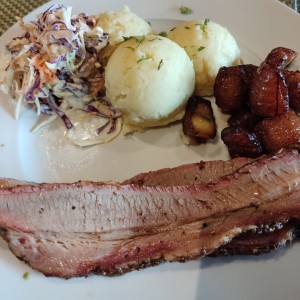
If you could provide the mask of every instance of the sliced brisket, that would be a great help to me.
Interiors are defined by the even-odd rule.
[[[85,276],[92,272],[111,275],[123,273],[133,269],[138,269],[164,261],[183,261],[200,257],[212,253],[242,233],[256,229],[266,224],[285,223],[293,219],[300,220],[300,163],[299,154],[292,152],[281,152],[275,156],[263,157],[241,167],[229,174],[207,184],[172,186],[154,186],[126,185],[85,182],[79,182],[72,184],[25,184],[0,188],[0,222],[1,234],[15,255],[46,275],[67,278],[78,276]]]

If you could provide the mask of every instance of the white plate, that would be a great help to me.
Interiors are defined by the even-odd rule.
[[[41,299],[45,300],[62,299],[84,300],[89,299],[219,299],[228,300],[241,299],[299,299],[300,290],[299,279],[300,274],[299,243],[271,254],[258,257],[206,258],[195,262],[167,264],[137,272],[132,272],[123,276],[111,278],[96,276],[66,280],[47,278],[31,269],[12,255],[5,243],[0,240],[0,298],[4,300],[17,299],[27,300]],[[50,135],[33,134],[29,131],[34,122],[35,114],[25,110],[18,122],[13,119],[14,102],[0,93],[0,120],[1,124],[0,139],[0,176],[35,181],[75,181],[80,179],[99,180],[121,180],[143,171],[210,159],[227,159],[228,155],[220,140],[216,139],[215,143],[196,147],[185,147],[179,137],[179,126],[174,126],[128,137],[120,137],[111,143],[86,149],[81,149],[66,145],[61,141],[55,141],[56,131]],[[98,13],[107,10],[119,9],[124,5],[129,5],[132,11],[145,18],[159,31],[171,29],[180,20],[199,18],[208,18],[227,27],[236,38],[241,48],[244,62],[258,64],[273,47],[286,46],[300,52],[300,40],[297,31],[300,27],[300,16],[279,2],[271,0],[214,0],[164,1],[154,0],[146,2],[138,0],[86,1],[75,0],[69,1],[59,1],[64,4],[73,6],[74,12]],[[0,37],[0,44],[19,33],[18,27],[14,26]],[[192,15],[185,16],[179,13],[179,5],[191,7],[194,11]],[[33,20],[38,12],[42,12],[50,6],[50,2],[27,16],[26,21]],[[217,112],[219,131],[224,125],[224,119]],[[22,277],[25,272],[29,272],[29,277],[26,281]],[[292,68],[299,68],[299,58]]]

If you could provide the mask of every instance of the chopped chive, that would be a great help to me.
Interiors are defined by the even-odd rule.
[[[158,70],[160,70],[163,65],[163,59],[161,59],[158,66]]]
[[[124,47],[127,48],[133,51],[136,49],[132,47],[127,46],[129,47]]]
[[[151,42],[155,40],[163,40],[159,37],[155,37],[151,39],[146,39]]]
[[[132,39],[131,35],[130,37],[122,36],[125,42],[126,41]]]
[[[151,58],[150,56],[142,56],[138,61],[137,59],[137,63],[139,63],[143,61]]]
[[[205,47],[203,46],[201,46],[196,50],[200,52],[201,51],[205,49]]]
[[[135,41],[139,44],[143,42],[145,40],[145,36],[134,36]]]
[[[204,32],[202,33],[206,33],[206,30],[209,20],[210,19],[206,18],[203,23],[204,24],[201,24],[197,23],[196,26],[200,26],[200,29]]]
[[[167,37],[167,33],[164,31],[163,31],[159,33],[159,36],[166,37]]]
[[[141,36],[128,36],[130,37],[123,36],[124,41],[131,40],[129,39],[134,39],[138,44],[142,43],[145,39],[145,36],[143,35]]]

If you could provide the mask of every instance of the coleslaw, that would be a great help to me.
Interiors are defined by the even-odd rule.
[[[6,46],[6,56],[7,62],[0,78],[0,87],[3,91],[12,95],[17,101],[15,115],[18,119],[23,106],[33,107],[39,114],[50,116],[36,127],[35,130],[59,117],[70,131],[69,138],[76,144],[83,146],[105,142],[117,136],[121,128],[120,112],[114,109],[104,96],[104,70],[101,52],[108,44],[108,36],[96,23],[96,19],[83,13],[76,15],[71,14],[72,8],[56,4],[47,9],[44,13],[38,15],[37,20],[25,24],[22,18],[17,21],[25,33],[10,40]],[[86,121],[93,125],[92,132],[90,127],[86,129],[81,123]],[[77,131],[81,137],[78,140]]]

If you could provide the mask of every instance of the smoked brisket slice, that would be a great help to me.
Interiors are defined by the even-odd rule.
[[[168,168],[142,173],[123,182],[126,184],[137,184],[149,186],[163,185],[168,186],[184,184],[198,184],[209,183],[214,181],[237,170],[247,164],[254,161],[254,159],[248,158],[236,158],[226,161],[221,160],[211,161],[202,161],[198,163],[187,164],[172,168]],[[232,241],[226,244],[210,254],[210,256],[247,255],[258,255],[270,252],[286,245],[298,237],[298,223],[295,221],[285,224],[281,224],[280,228],[265,223],[260,230],[251,230],[240,235],[232,239]]]
[[[274,156],[260,158],[213,182],[206,184],[175,186],[148,186],[110,184],[87,182],[79,182],[72,184],[23,184],[0,188],[0,222],[1,234],[14,254],[34,268],[48,276],[56,276],[66,278],[77,276],[85,276],[92,272],[111,275],[118,274],[156,264],[162,261],[183,261],[197,258],[212,253],[242,233],[259,228],[265,224],[282,223],[300,219],[300,163],[299,154],[292,152],[282,152]]]

